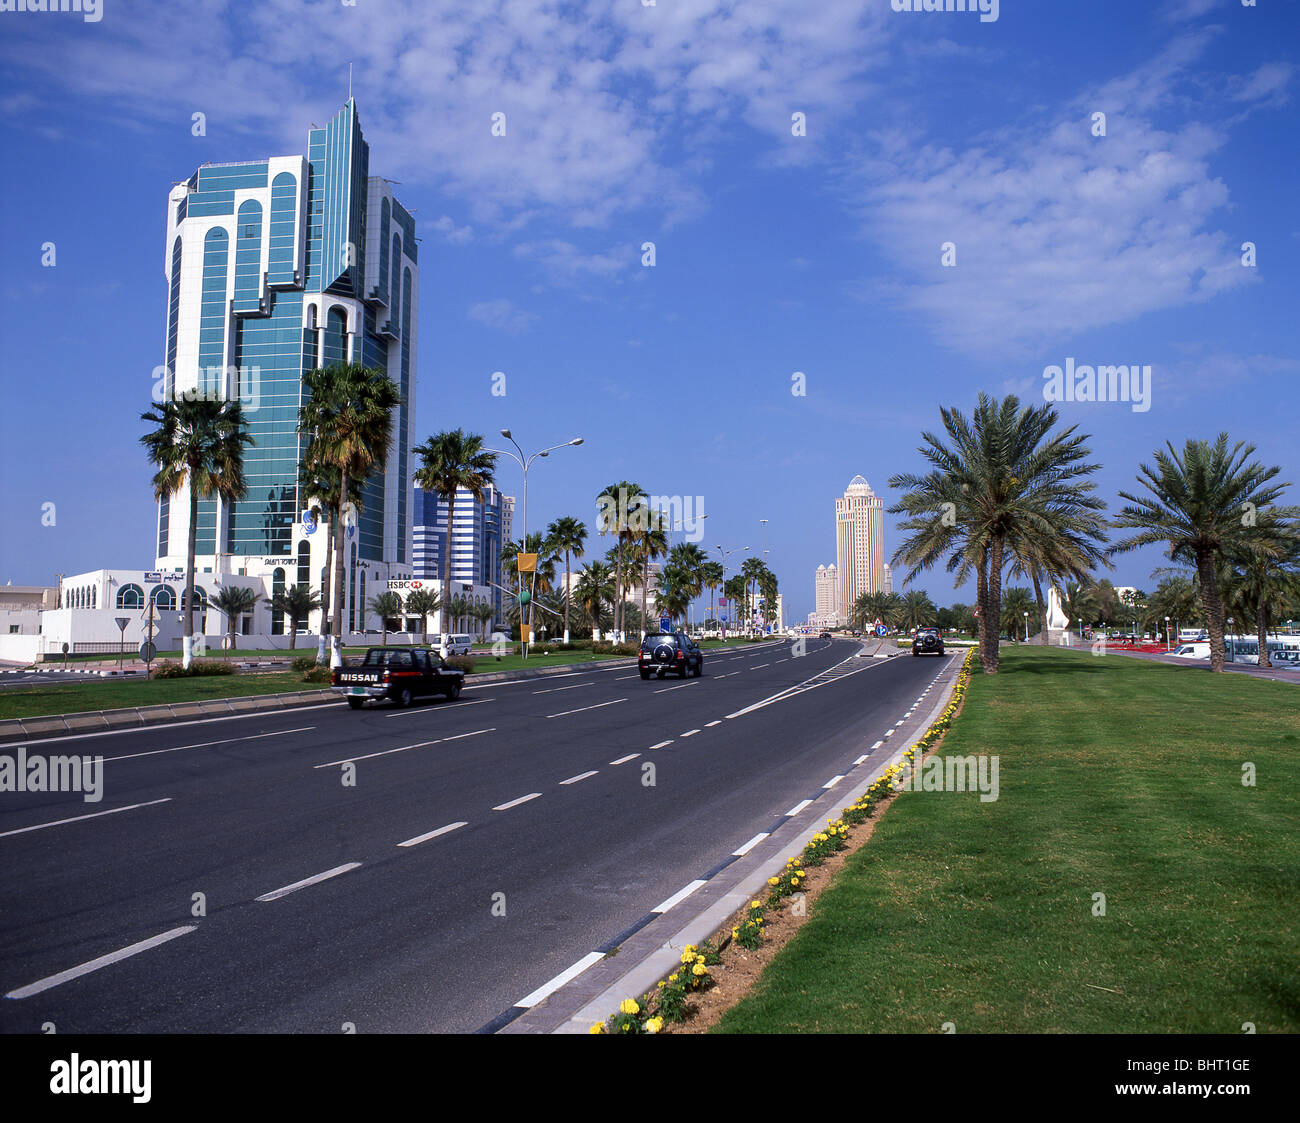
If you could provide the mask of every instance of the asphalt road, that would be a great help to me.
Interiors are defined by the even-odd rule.
[[[902,717],[947,659],[852,659],[857,643],[811,640],[800,658],[787,642],[709,654],[703,678],[642,682],[629,666],[467,688],[459,702],[427,701],[409,710],[320,706],[33,743],[27,755],[103,755],[103,801],[86,803],[78,793],[0,795],[0,1031],[37,1032],[48,1022],[60,1032],[342,1032],[473,1031],[660,904],[852,762]],[[755,710],[748,707],[812,679],[820,684]]]

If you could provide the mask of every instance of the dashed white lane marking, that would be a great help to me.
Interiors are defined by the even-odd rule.
[[[832,777],[828,782],[823,785],[823,789],[830,789],[844,779],[843,774]]]
[[[105,762],[130,759],[192,749],[259,739],[269,737],[315,730],[316,727],[304,727],[296,729],[260,734],[247,737],[225,739],[203,743],[115,756],[105,757]]]
[[[540,797],[542,793],[532,793],[492,808],[495,811],[504,811],[513,808],[536,798]]]
[[[698,680],[697,681],[684,683],[668,688],[660,688],[652,692],[659,693],[666,692],[700,684]]]
[[[533,692],[534,695],[546,694],[594,686],[594,683],[582,683],[556,688],[550,688],[543,690]]]
[[[770,835],[770,832],[763,832],[755,836],[745,843],[739,848],[733,852],[733,856],[740,857],[744,856],[755,846]]]
[[[446,825],[435,830],[398,843],[399,847],[411,847],[456,830],[467,825],[464,820]]]
[[[385,715],[387,719],[424,715],[441,712],[440,708],[432,710],[418,707],[413,707]],[[485,698],[464,702],[457,702],[454,707],[459,710],[469,706],[486,703],[496,700],[493,698]],[[493,684],[497,685],[509,685],[507,684]]]
[[[516,1003],[515,1007],[530,1008],[538,1004],[550,995],[586,970],[595,963],[605,958],[604,954],[599,952],[591,952],[560,974]]]
[[[765,664],[757,665],[750,669],[754,670],[762,669],[771,665],[772,664],[766,663]]]
[[[904,719],[899,721],[895,723],[895,728],[901,727],[904,723]]]
[[[5,998],[20,999],[28,997],[153,948],[180,936],[196,930],[196,926],[181,926],[131,945],[7,993]]]
[[[895,731],[894,729],[889,729],[885,734],[885,739],[893,736]]]
[[[495,731],[495,726],[479,730],[432,740],[365,755],[346,758],[313,766],[316,770],[374,758],[423,747],[427,747],[441,743],[472,737],[488,732]]]
[[[635,679],[639,677],[639,675],[631,675],[627,676],[619,676],[612,681],[625,681]]]
[[[568,785],[576,783],[595,775],[598,774],[598,770],[591,770],[574,776],[560,782],[561,785]]]
[[[722,719],[718,719],[705,724],[705,728],[710,728],[722,724]]]
[[[549,715],[546,715],[548,719],[584,712],[617,704],[626,701],[626,698],[622,698],[611,701]]]
[[[700,732],[700,728],[696,728],[679,734],[679,737],[684,739],[685,738],[690,737]]]
[[[802,810],[811,805],[812,801],[807,799],[806,799],[797,804],[786,813],[785,817],[792,817],[800,813]]]
[[[341,865],[257,897],[256,901],[263,902],[274,901],[301,889],[335,877],[359,867],[363,863],[353,862]]]
[[[875,751],[873,750],[880,748],[883,744],[883,740],[878,740],[871,746],[871,750]]]
[[[707,883],[703,880],[696,879],[658,906],[650,911],[661,914],[668,911]]]
[[[632,753],[609,762],[610,767],[622,764],[638,758],[642,754],[638,753]]]
[[[652,750],[661,748],[666,747],[672,743],[672,739],[669,739],[656,744],[649,747]]]
[[[51,822],[33,825],[0,833],[0,838],[32,831],[112,814],[171,801],[172,796],[157,800],[125,806]]]
[[[858,757],[854,762],[854,766],[859,766],[864,763],[869,757],[865,754]]]

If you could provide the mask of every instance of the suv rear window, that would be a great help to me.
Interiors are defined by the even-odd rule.
[[[674,646],[678,646],[678,638],[676,634],[668,633],[660,633],[646,636],[642,644],[643,649],[651,650],[665,643]]]

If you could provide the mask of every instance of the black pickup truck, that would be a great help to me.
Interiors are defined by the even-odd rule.
[[[340,666],[331,675],[331,690],[346,698],[352,709],[360,709],[368,699],[390,698],[402,707],[410,706],[418,696],[441,695],[453,701],[460,695],[466,673],[462,670],[447,666],[435,650],[417,647],[376,647],[368,649],[360,664]]]

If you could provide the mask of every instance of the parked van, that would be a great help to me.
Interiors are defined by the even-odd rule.
[[[1183,628],[1178,631],[1177,635],[1177,639],[1180,644],[1208,640],[1208,634],[1204,629],[1194,628]]]
[[[447,654],[451,656],[466,655],[470,654],[473,641],[472,636],[465,634],[445,634],[440,637],[439,650],[445,645]]]

